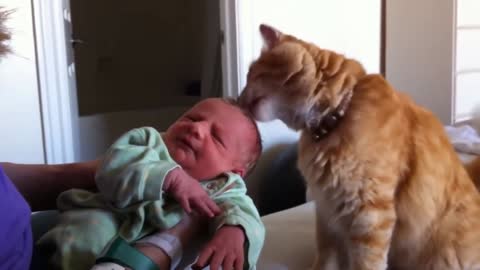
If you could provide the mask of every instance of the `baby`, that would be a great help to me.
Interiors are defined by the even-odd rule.
[[[53,247],[54,251],[52,262],[62,269],[120,269],[157,269],[162,263],[131,246],[142,247],[138,243],[149,244],[168,256],[168,267],[173,269],[179,264],[183,242],[173,234],[165,233],[189,218],[183,214],[195,213],[208,217],[208,224],[214,236],[201,251],[195,266],[201,268],[210,265],[211,270],[217,270],[220,265],[225,269],[244,269],[243,264],[253,270],[263,244],[265,230],[253,202],[246,194],[246,188],[242,179],[254,166],[261,152],[261,141],[255,122],[232,102],[221,99],[207,99],[195,105],[162,134],[151,128],[134,129],[121,137],[108,150],[96,175],[96,182],[100,193],[93,193],[83,190],[71,190],[60,195],[57,202],[62,213],[59,224],[39,239],[38,244]]]

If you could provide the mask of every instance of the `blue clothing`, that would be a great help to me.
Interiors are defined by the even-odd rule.
[[[25,270],[29,269],[31,260],[33,243],[32,238],[32,233],[30,220],[31,214],[31,210],[29,206],[0,166],[0,255],[0,270]]]

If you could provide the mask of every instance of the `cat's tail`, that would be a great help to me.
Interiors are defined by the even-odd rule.
[[[475,185],[480,192],[480,157],[476,157],[476,158],[465,165],[465,167],[470,177],[474,182]]]

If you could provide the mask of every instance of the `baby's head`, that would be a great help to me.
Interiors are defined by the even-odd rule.
[[[167,129],[164,138],[165,142],[173,159],[178,163],[193,177],[199,180],[211,179],[225,172],[233,172],[243,176],[247,175],[253,168],[261,153],[262,149],[260,136],[256,124],[251,117],[232,101],[218,98],[211,98],[200,102],[188,111]]]

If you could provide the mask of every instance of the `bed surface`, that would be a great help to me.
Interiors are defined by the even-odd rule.
[[[314,202],[309,202],[296,207],[262,217],[267,231],[265,243],[256,269],[265,270],[308,269],[313,261],[315,253],[315,227]]]

